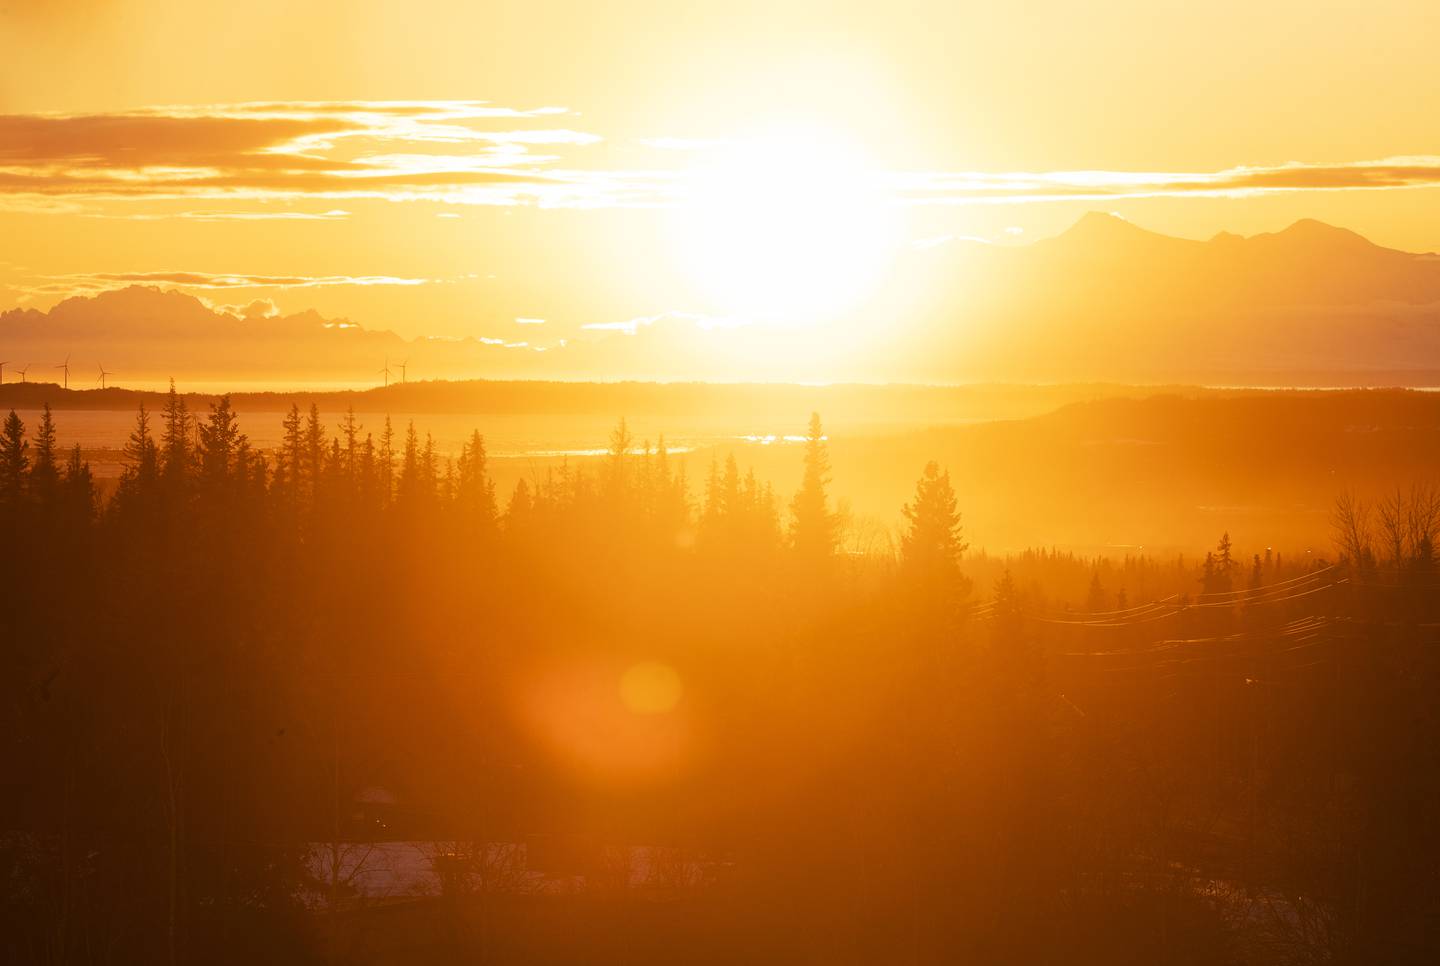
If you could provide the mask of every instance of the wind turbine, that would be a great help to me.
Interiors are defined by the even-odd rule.
[[[68,389],[68,380],[69,360],[70,356],[68,353],[65,360],[62,364],[54,366],[55,368],[64,370],[64,379],[63,388]]]
[[[106,388],[106,377],[113,375],[114,373],[108,371],[103,368],[103,364],[96,363],[99,367],[99,377],[98,381],[102,389]]]
[[[388,382],[390,375],[390,370],[387,355],[385,362],[385,367],[378,371],[384,375],[384,383],[385,387],[388,387]]]
[[[398,366],[400,368],[402,376],[402,384],[406,383],[406,370],[408,363],[408,359],[403,362],[399,363]]]
[[[0,384],[3,384],[3,378],[4,366],[8,364],[8,361],[0,361]]]
[[[27,364],[24,368],[16,367],[16,371],[20,374],[22,383],[26,383],[26,374],[31,364]]]

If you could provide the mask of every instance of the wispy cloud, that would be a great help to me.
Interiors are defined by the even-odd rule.
[[[136,285],[166,286],[199,291],[259,289],[300,289],[339,286],[417,286],[435,283],[435,279],[388,276],[356,276],[346,275],[324,276],[234,274],[194,272],[159,271],[124,273],[85,273],[39,276],[30,284],[16,284],[16,290],[22,292],[26,300],[36,297],[62,297],[93,294]]]
[[[80,212],[91,218],[148,221],[177,219],[207,222],[242,221],[304,221],[327,222],[343,220],[351,217],[352,212],[337,209],[321,212],[312,212],[285,210],[263,210],[187,210],[163,213],[153,213],[135,212],[122,214],[94,211]]]
[[[684,155],[729,143],[720,139],[656,137],[631,142],[654,152],[653,168],[612,168],[602,133],[571,127],[575,115],[561,107],[512,108],[479,101],[260,102],[228,105],[166,106],[119,113],[0,115],[0,207],[10,210],[146,218],[333,220],[344,216],[326,204],[359,199],[463,205],[530,205],[560,208],[662,207],[684,202],[704,186],[686,166]],[[1440,156],[1424,155],[1357,161],[1236,166],[1214,171],[1059,170],[1055,171],[886,171],[865,173],[866,186],[903,205],[1012,204],[1158,197],[1237,196],[1300,191],[1389,190],[1440,187]],[[260,203],[305,204],[320,212],[265,210]],[[793,159],[775,158],[775,165],[793,179]]]
[[[908,204],[1032,203],[1036,202],[1196,196],[1239,196],[1298,191],[1370,190],[1440,187],[1440,156],[1418,156],[1340,163],[1291,163],[1269,166],[1238,166],[1214,172],[1164,172],[1085,170],[1042,172],[901,172],[884,176],[892,192]]]
[[[663,322],[684,322],[701,329],[737,328],[749,323],[744,320],[728,316],[718,316],[682,311],[668,311],[650,315],[619,321],[582,324],[581,329],[602,332],[618,332],[630,335],[635,335],[642,330]]]
[[[226,304],[215,306],[216,310],[244,319],[251,320],[274,318],[280,316],[280,311],[273,301],[269,299],[256,299],[244,305],[232,304]]]
[[[223,274],[184,272],[145,272],[141,273],[96,273],[79,275],[49,276],[56,280],[87,280],[102,284],[112,283],[133,284],[166,284],[194,288],[304,288],[343,285],[387,285],[410,286],[422,285],[435,281],[430,279],[387,276],[322,276]]]
[[[229,221],[233,220],[248,221],[278,220],[329,221],[342,220],[351,216],[350,212],[338,209],[322,212],[275,211],[182,211],[178,217],[203,221]]]

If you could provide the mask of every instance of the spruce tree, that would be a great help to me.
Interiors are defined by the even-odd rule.
[[[818,413],[812,413],[807,433],[802,484],[792,500],[790,508],[792,517],[790,532],[792,546],[800,558],[812,561],[828,560],[835,552],[838,540],[838,517],[829,510],[826,488],[830,481],[830,466],[826,441]]]
[[[422,488],[422,457],[418,435],[412,419],[407,428],[399,477],[396,489],[396,502],[412,506],[419,498]]]
[[[622,417],[610,436],[606,466],[606,484],[612,497],[618,499],[629,495],[630,484],[631,456],[630,452],[634,445],[634,436],[630,433],[626,420]]]
[[[0,432],[0,504],[17,508],[23,500],[25,495],[28,460],[27,452],[29,444],[25,437],[24,423],[12,408]]]
[[[908,525],[901,538],[902,565],[912,579],[931,587],[956,586],[960,578],[959,563],[961,555],[967,547],[961,536],[961,519],[948,471],[942,472],[937,462],[930,461],[917,482],[914,501],[901,508]]]
[[[212,406],[209,418],[200,427],[201,483],[212,491],[224,488],[236,466],[240,445],[246,439],[239,429],[228,393]]]
[[[33,465],[30,470],[30,486],[33,497],[44,505],[53,504],[57,494],[59,481],[59,470],[56,448],[56,428],[48,402],[44,407],[35,440]]]
[[[150,416],[143,403],[139,405],[134,427],[123,449],[126,464],[121,483],[128,483],[133,490],[147,492],[159,478],[159,460],[158,451],[150,429]]]
[[[353,489],[357,479],[360,454],[359,432],[363,427],[358,424],[353,404],[348,407],[341,425],[341,434],[344,440],[344,452],[342,466],[343,474]]]
[[[524,527],[529,520],[534,509],[534,502],[530,485],[525,479],[521,478],[516,484],[509,501],[505,515],[505,526],[507,530],[513,531]]]
[[[73,522],[88,524],[92,519],[95,509],[95,494],[92,474],[89,465],[84,462],[80,445],[76,443],[71,450],[66,465],[61,488],[66,512]]]
[[[312,498],[319,488],[323,474],[326,451],[326,436],[318,405],[312,401],[306,422],[302,448],[303,464],[302,474],[306,491]]]
[[[1229,592],[1232,588],[1234,572],[1236,568],[1232,555],[1232,544],[1227,530],[1222,536],[1220,541],[1217,545],[1214,564],[1216,585],[1221,592]]]
[[[1007,661],[1017,661],[1025,656],[1021,650],[1025,643],[1023,622],[1024,614],[1020,593],[1008,566],[996,582],[994,587],[991,643],[993,652]]]
[[[1092,614],[1103,612],[1106,608],[1106,595],[1097,569],[1093,574],[1087,597],[1087,611]]]
[[[179,487],[190,473],[192,460],[191,439],[194,422],[183,398],[176,390],[175,382],[171,378],[162,418],[163,428],[160,445],[161,476],[172,490]]]
[[[469,527],[487,529],[494,525],[496,514],[496,507],[494,485],[488,474],[488,462],[483,436],[476,430],[463,446],[458,467],[455,496],[461,513]]]
[[[1214,552],[1207,552],[1202,567],[1200,580],[1203,594],[1212,594],[1220,592],[1220,575],[1217,566]]]
[[[285,485],[294,500],[299,501],[303,490],[302,483],[304,460],[304,445],[302,429],[302,418],[298,405],[293,403],[282,424],[283,430],[282,445],[277,467],[277,480],[283,474]]]
[[[438,455],[432,434],[427,431],[425,445],[422,454],[421,468],[422,494],[426,500],[433,500],[437,494],[440,477]]]
[[[706,481],[701,523],[703,531],[707,538],[716,535],[723,516],[722,507],[719,461],[717,455],[712,455]]]
[[[378,483],[381,506],[388,506],[394,496],[394,482],[395,460],[394,435],[391,418],[387,413],[385,418],[384,429],[381,437],[378,458]]]

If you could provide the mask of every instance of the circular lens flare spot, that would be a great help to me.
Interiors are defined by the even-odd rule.
[[[622,674],[619,686],[621,700],[629,711],[638,714],[661,714],[670,712],[676,707],[683,693],[683,685],[677,672],[667,665],[655,662],[641,662],[631,667]]]

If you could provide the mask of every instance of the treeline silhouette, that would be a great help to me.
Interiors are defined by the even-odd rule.
[[[197,417],[173,391],[159,413],[139,411],[118,488],[102,507],[79,449],[62,454],[48,408],[31,435],[13,411],[0,429],[0,612],[7,793],[0,802],[0,941],[10,961],[32,963],[349,962],[1430,962],[1439,954],[1440,738],[1429,490],[1401,491],[1399,555],[1388,557],[1391,510],[1337,502],[1337,563],[1238,556],[1227,534],[1203,561],[1097,563],[1047,551],[1021,555],[976,589],[950,475],[933,462],[921,470],[895,553],[842,554],[844,515],[830,496],[827,443],[818,415],[808,425],[802,486],[787,500],[728,458],[693,480],[663,444],[636,443],[622,421],[594,469],[562,467],[497,495],[479,433],[450,461],[412,427],[368,430],[349,412],[332,435],[317,409],[292,409],[274,454],[251,449],[225,396]],[[397,873],[390,843],[423,843],[428,891]]]

